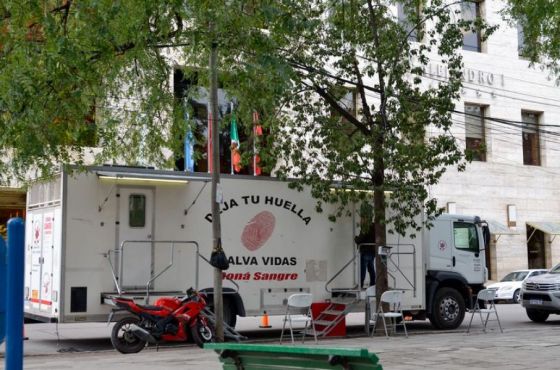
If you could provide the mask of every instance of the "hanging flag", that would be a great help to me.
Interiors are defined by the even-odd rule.
[[[194,172],[194,138],[190,127],[189,120],[189,115],[187,111],[185,114],[185,120],[188,126],[187,129],[184,142],[184,170],[188,172]]]
[[[239,138],[236,119],[235,114],[233,108],[233,102],[231,105],[232,118],[230,126],[230,135],[231,143],[230,147],[231,151],[231,174],[239,173],[241,170],[241,156],[239,150],[240,143]]]
[[[253,158],[253,162],[254,176],[259,176],[262,174],[262,170],[260,166],[259,146],[260,142],[260,138],[263,134],[262,126],[259,123],[259,117],[258,112],[254,111],[253,114],[253,132],[254,136],[253,141],[253,151],[254,155]]]

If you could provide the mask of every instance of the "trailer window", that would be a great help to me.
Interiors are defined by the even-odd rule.
[[[146,212],[146,196],[142,194],[131,194],[129,197],[129,227],[141,228],[145,226]]]
[[[479,245],[477,231],[475,225],[473,224],[461,222],[454,222],[454,236],[455,248],[463,250],[469,250],[473,252],[479,252]]]

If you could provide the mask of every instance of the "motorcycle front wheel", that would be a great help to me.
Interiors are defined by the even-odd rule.
[[[146,342],[140,339],[132,333],[131,328],[133,324],[139,325],[140,321],[137,317],[125,317],[116,323],[112,330],[111,337],[111,342],[114,348],[121,353],[125,354],[136,353],[140,352],[145,346]]]
[[[212,342],[214,339],[214,331],[212,327],[207,323],[200,320],[196,320],[195,324],[191,326],[190,331],[191,329],[191,335],[195,344],[201,348],[203,348],[204,343]]]

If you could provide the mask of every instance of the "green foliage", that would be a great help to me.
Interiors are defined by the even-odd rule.
[[[375,222],[383,229],[390,224],[390,230],[401,234],[422,228],[415,217],[425,211],[429,222],[439,211],[436,200],[429,196],[428,188],[438,182],[449,166],[464,168],[466,161],[464,154],[450,131],[452,125],[451,114],[461,86],[462,62],[459,50],[462,45],[462,29],[471,28],[481,30],[487,35],[494,29],[477,20],[473,22],[452,20],[457,9],[440,1],[406,1],[408,24],[399,23],[384,1],[313,1],[314,16],[306,16],[300,32],[292,34],[287,47],[277,54],[278,58],[289,61],[295,77],[292,81],[296,92],[282,100],[288,109],[277,127],[277,155],[285,159],[278,169],[280,174],[297,178],[300,184],[311,185],[313,196],[327,203],[340,202],[343,206],[357,201],[373,201],[375,208]],[[430,87],[422,77],[425,65],[436,56],[447,67],[449,78]],[[354,91],[357,97],[357,109],[350,109],[340,102],[347,91]],[[412,34],[411,24],[423,43],[408,43],[408,37]],[[335,216],[344,216],[342,206]],[[392,208],[396,212],[386,213],[386,207]]]
[[[344,206],[357,201],[374,201],[376,226],[391,224],[396,232],[420,228],[413,218],[425,209],[430,218],[439,210],[426,189],[437,183],[449,166],[465,167],[464,155],[451,134],[451,113],[461,85],[461,28],[484,29],[486,36],[493,30],[480,22],[452,21],[455,8],[438,1],[406,0],[407,24],[399,24],[387,5],[395,1],[365,0],[230,0],[226,2],[173,0],[165,1],[59,0],[37,1],[4,0],[0,10],[0,183],[14,176],[23,178],[31,172],[52,173],[56,163],[83,163],[92,155],[98,164],[118,160],[133,164],[170,165],[186,130],[184,102],[174,96],[170,80],[176,65],[197,71],[200,85],[208,82],[208,56],[211,43],[218,44],[220,78],[226,91],[240,103],[236,112],[243,131],[251,134],[253,111],[259,111],[266,133],[260,154],[267,170],[275,169],[277,176],[299,178],[292,187],[310,186],[319,211],[325,203],[339,202]],[[448,79],[430,87],[422,77],[424,67],[434,55],[448,68]],[[355,109],[340,103],[350,90],[358,97]],[[412,26],[422,43],[408,43]],[[394,217],[385,215],[386,205],[396,210]],[[247,162],[251,148],[242,148]],[[342,207],[331,219],[345,215]],[[385,204],[385,192],[392,193]]]
[[[114,158],[122,158],[132,163],[145,162],[159,164],[164,160],[160,150],[175,140],[167,117],[173,103],[169,80],[171,66],[164,52],[166,44],[191,42],[190,35],[183,33],[174,20],[187,18],[186,10],[181,1],[156,2],[95,0],[73,1],[19,1],[5,0],[0,7],[0,156],[0,181],[6,182],[12,176],[22,178],[36,170],[48,175],[56,167],[56,163],[82,162],[86,156],[96,156],[96,162],[110,161]],[[103,150],[89,151],[84,148],[97,145]]]
[[[518,0],[507,0],[508,6],[503,13],[507,20],[516,28],[519,23],[523,29],[525,46],[522,52],[524,56],[534,63],[541,63],[558,76],[560,75],[560,68],[559,64],[560,56],[560,5],[557,1],[543,0],[534,0],[530,1]]]

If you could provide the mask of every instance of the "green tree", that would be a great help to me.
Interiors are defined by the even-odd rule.
[[[406,20],[399,23],[389,6],[397,3],[392,0],[299,0],[159,1],[63,0],[28,1],[6,0],[0,7],[0,182],[11,176],[23,177],[33,169],[48,174],[56,163],[84,162],[90,142],[99,143],[94,156],[98,163],[119,158],[133,164],[141,161],[157,165],[170,165],[171,158],[164,149],[176,149],[188,123],[182,119],[183,104],[175,99],[170,83],[173,67],[179,63],[199,71],[200,83],[209,86],[208,61],[212,44],[218,48],[217,65],[224,88],[239,101],[238,119],[249,123],[252,111],[262,112],[269,146],[261,155],[280,177],[298,177],[295,187],[310,186],[320,209],[323,202],[340,202],[342,208],[333,218],[344,216],[343,207],[357,200],[374,203],[376,243],[386,244],[385,231],[404,234],[421,228],[414,217],[424,211],[430,220],[438,211],[436,200],[430,197],[427,189],[438,181],[450,165],[463,169],[467,161],[451,132],[451,114],[461,86],[461,46],[463,30],[473,28],[482,29],[486,37],[493,31],[481,22],[454,21],[459,2],[405,0]],[[430,84],[422,77],[431,57],[447,67],[447,79]],[[385,266],[377,261],[378,296],[387,288]],[[347,96],[356,96],[355,103],[347,104]],[[386,207],[396,210],[387,215]],[[408,42],[413,37],[422,42]]]
[[[70,0],[22,1],[5,0],[0,6],[0,159],[0,181],[6,182],[11,177],[23,178],[36,170],[48,175],[59,163],[82,163],[87,156],[95,157],[98,163],[120,158],[132,163],[141,161],[162,165],[167,159],[162,153],[162,148],[177,145],[178,129],[169,118],[173,111],[173,94],[169,84],[172,66],[169,56],[169,45],[193,44],[195,35],[185,31],[185,21],[190,16],[182,1],[74,1]],[[95,150],[84,150],[89,147],[100,147]]]
[[[468,160],[463,150],[451,133],[452,123],[451,115],[461,87],[462,67],[461,49],[464,31],[477,28],[486,37],[493,31],[479,19],[472,21],[454,20],[460,4],[441,1],[403,1],[407,17],[399,22],[390,6],[396,3],[376,0],[350,1],[316,1],[305,10],[288,18],[302,28],[289,34],[281,32],[289,40],[274,54],[279,62],[287,62],[293,86],[292,94],[284,96],[282,102],[286,109],[275,127],[276,157],[283,159],[277,170],[280,175],[298,178],[295,187],[310,186],[320,209],[323,202],[342,204],[334,218],[345,215],[342,207],[357,201],[373,202],[374,207],[374,227],[377,245],[386,245],[386,232],[413,235],[424,226],[416,217],[424,212],[429,223],[440,211],[435,200],[428,192],[429,187],[436,184],[450,165],[463,170]],[[446,66],[448,79],[430,84],[424,77],[424,68],[434,58]],[[377,297],[388,288],[386,266],[378,258],[376,263]],[[270,29],[273,35],[276,28],[274,24]],[[421,42],[409,42],[412,37]]]
[[[519,25],[523,28],[524,46],[522,53],[534,63],[541,63],[557,76],[560,76],[560,68],[559,64],[560,58],[560,5],[557,1],[543,0],[524,1],[522,0],[508,0],[506,8],[503,13],[505,17],[514,26]]]

